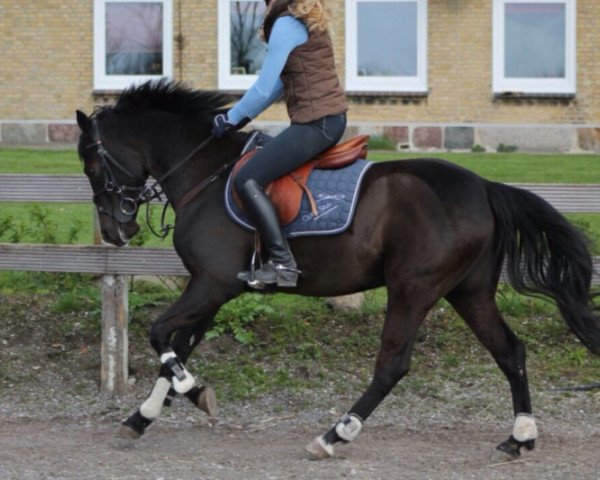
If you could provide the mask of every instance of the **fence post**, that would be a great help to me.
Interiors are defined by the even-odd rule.
[[[127,391],[128,367],[128,284],[126,276],[120,275],[103,275],[102,280],[102,334],[101,357],[101,391],[113,395],[121,395]]]

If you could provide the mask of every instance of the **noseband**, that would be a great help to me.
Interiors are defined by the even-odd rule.
[[[86,148],[95,148],[101,160],[101,166],[106,180],[102,189],[94,193],[93,197],[93,201],[96,205],[99,214],[106,215],[120,223],[126,223],[132,220],[138,210],[140,204],[147,202],[158,197],[161,193],[145,185],[146,179],[139,175],[132,172],[119,163],[108,151],[103,144],[101,138],[97,122],[94,118],[92,125],[92,129],[93,143]],[[105,193],[115,193],[120,203],[112,211],[106,209],[99,204],[98,198]],[[114,166],[130,178],[143,182],[142,186],[133,186],[121,185],[117,180],[113,170]]]
[[[174,226],[164,224],[166,212],[170,202],[166,201],[162,212],[160,233],[157,233],[151,225],[149,211],[149,202],[155,199],[162,201],[163,190],[160,184],[177,169],[203,149],[213,137],[212,134],[196,147],[185,157],[177,163],[162,176],[150,185],[146,185],[146,178],[132,172],[118,162],[108,151],[103,144],[101,138],[97,120],[95,117],[92,121],[92,131],[93,143],[85,148],[95,148],[101,160],[101,165],[105,178],[105,183],[102,189],[94,193],[93,200],[99,214],[105,215],[123,224],[132,220],[138,211],[140,205],[145,203],[147,207],[146,214],[146,221],[153,234],[163,240]],[[98,198],[105,193],[115,193],[119,201],[118,205],[111,211],[104,208],[98,202]],[[130,186],[119,184],[113,171],[114,166],[130,178],[133,178],[142,182],[141,186]],[[215,179],[213,174],[211,182]]]

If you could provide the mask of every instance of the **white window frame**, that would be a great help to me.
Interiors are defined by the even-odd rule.
[[[149,80],[173,76],[173,0],[94,0],[94,90],[122,90],[136,83],[141,83]],[[159,3],[163,5],[163,75],[106,75],[106,4],[111,2],[124,3]]]
[[[218,88],[224,90],[248,90],[258,78],[258,74],[235,75],[231,74],[231,8],[232,0],[218,0]],[[264,2],[264,0],[243,0],[248,1]]]
[[[493,92],[497,94],[512,93],[539,94],[543,95],[552,94],[576,94],[576,0],[494,0],[493,9]],[[565,50],[565,78],[507,78],[504,73],[505,57],[505,7],[506,3],[556,3],[565,5]]]
[[[378,92],[382,91],[416,93],[424,93],[428,91],[427,65],[428,31],[427,0],[345,0],[346,22],[345,26],[346,36],[346,70],[345,74],[346,91],[369,91]],[[417,3],[417,76],[361,76],[357,75],[358,29],[357,6],[358,2],[404,2]]]

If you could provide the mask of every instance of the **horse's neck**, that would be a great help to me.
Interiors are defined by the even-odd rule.
[[[154,178],[161,180],[160,184],[166,196],[173,205],[177,204],[180,198],[207,178],[217,172],[221,167],[237,158],[243,146],[243,141],[211,140],[207,145],[191,158],[184,160],[198,145],[188,145],[170,158],[164,159],[158,164],[153,166],[151,173]]]

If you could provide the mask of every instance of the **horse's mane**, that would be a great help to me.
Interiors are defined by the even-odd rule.
[[[122,92],[114,105],[109,107],[96,107],[95,114],[109,110],[115,113],[132,113],[150,109],[178,113],[185,113],[201,115],[213,115],[215,111],[222,109],[233,100],[229,95],[219,92],[211,91],[195,90],[179,82],[165,79],[147,81],[139,85],[133,85]]]

